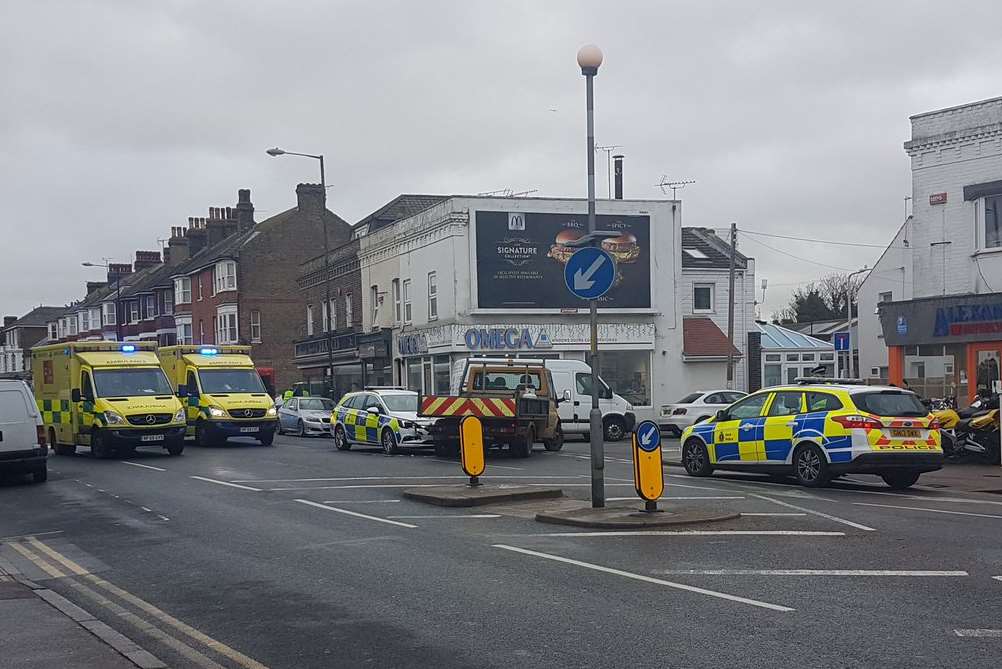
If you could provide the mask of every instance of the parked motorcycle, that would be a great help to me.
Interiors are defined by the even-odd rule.
[[[933,411],[932,415],[940,425],[941,433],[941,442],[945,457],[949,459],[957,459],[966,455],[973,455],[990,462],[998,463],[1000,450],[999,435],[999,401],[997,396],[990,398],[979,397],[967,408],[959,411],[949,408]]]

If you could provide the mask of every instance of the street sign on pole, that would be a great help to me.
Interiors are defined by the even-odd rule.
[[[565,264],[564,277],[567,288],[574,296],[584,300],[594,300],[604,295],[612,286],[616,277],[616,268],[614,259],[609,253],[598,247],[585,247],[576,251]]]
[[[849,332],[836,332],[833,336],[834,349],[837,351],[849,351]]]
[[[657,511],[657,501],[662,495],[664,491],[664,481],[660,430],[657,424],[652,421],[643,421],[634,429],[632,444],[635,484],[636,493],[645,501],[645,510],[650,512]]]
[[[483,436],[483,429],[481,420],[475,416],[466,416],[460,423],[460,447],[462,470],[470,477],[469,486],[474,487],[480,485],[479,476],[483,474],[485,467]]]

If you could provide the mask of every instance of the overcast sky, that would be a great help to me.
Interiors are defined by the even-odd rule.
[[[455,193],[538,189],[539,196],[584,196],[584,84],[574,57],[581,44],[596,42],[606,55],[596,83],[597,142],[624,146],[627,197],[661,198],[660,176],[697,180],[683,191],[683,224],[721,228],[733,221],[748,231],[884,244],[900,224],[911,175],[902,144],[909,136],[911,114],[1001,95],[1002,40],[996,38],[1002,6],[995,2],[765,2],[409,2],[256,1],[31,0],[0,5],[0,91],[0,183],[3,259],[0,265],[0,311],[19,316],[37,304],[62,304],[82,297],[84,281],[100,279],[102,271],[79,266],[85,260],[130,261],[136,249],[157,249],[172,227],[212,206],[235,205],[238,188],[250,188],[259,220],[293,205],[295,183],[318,180],[313,160],[264,155],[269,146],[326,154],[330,208],[352,223],[402,192]],[[810,261],[847,269],[874,262],[880,250],[745,236],[739,248],[757,259],[757,277],[769,280],[764,316],[782,308],[795,285],[830,270]],[[605,196],[604,154],[600,154],[599,195]]]

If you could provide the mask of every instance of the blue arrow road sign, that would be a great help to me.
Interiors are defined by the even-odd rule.
[[[615,261],[609,253],[597,247],[586,247],[580,249],[573,254],[565,265],[564,277],[567,288],[572,294],[580,299],[587,300],[597,299],[606,293],[613,285],[616,275]]]
[[[650,421],[642,421],[635,430],[638,447],[645,452],[653,452],[660,446],[661,440],[660,430],[654,422]]]

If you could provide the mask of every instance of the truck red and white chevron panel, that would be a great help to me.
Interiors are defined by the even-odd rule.
[[[483,418],[513,418],[516,414],[516,400],[509,398],[471,398],[452,396],[426,396],[422,398],[419,412],[421,416],[435,417],[456,416],[475,416]]]

